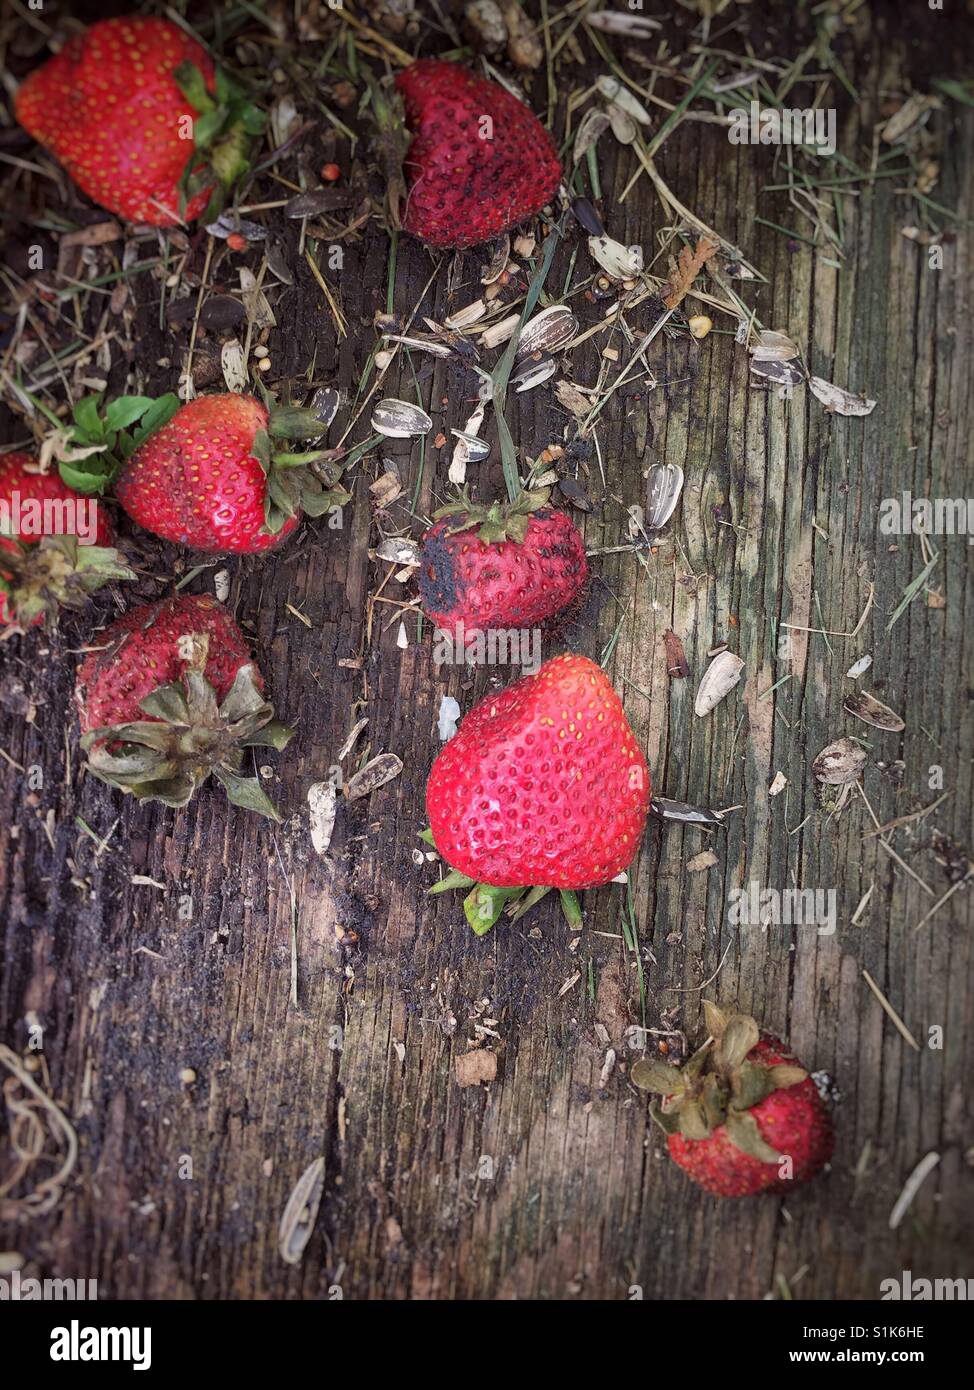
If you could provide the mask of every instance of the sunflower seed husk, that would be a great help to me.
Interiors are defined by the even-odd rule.
[[[329,848],[334,828],[337,811],[337,787],[332,780],[313,783],[308,789],[307,797],[309,808],[310,834],[313,848],[318,855],[323,855]]]
[[[321,387],[314,392],[310,405],[310,409],[321,422],[323,430],[327,430],[335,418],[341,402],[341,392],[333,388]]]
[[[648,126],[652,124],[652,118],[645,107],[619,79],[613,76],[603,75],[597,79],[596,84],[601,95],[609,102],[613,103],[639,124]]]
[[[280,241],[274,239],[265,244],[265,256],[269,271],[282,283],[289,285],[294,285],[294,278],[293,273],[288,263],[284,248]]]
[[[802,384],[805,380],[804,370],[799,359],[788,361],[768,360],[752,361],[749,365],[752,378],[768,381],[784,386],[794,386]]]
[[[395,342],[405,347],[427,352],[435,356],[446,358],[451,356],[451,349],[443,344],[427,338],[419,338],[394,334],[384,335],[388,341]]]
[[[454,429],[450,433],[466,446],[466,462],[482,462],[489,456],[491,444],[475,435]]]
[[[847,697],[844,703],[844,709],[853,716],[874,727],[891,732],[899,732],[905,729],[905,721],[889,707],[867,692],[861,691]]]
[[[495,245],[490,261],[481,274],[481,283],[486,286],[492,284],[499,278],[506,268],[510,259],[510,236],[506,233]]]
[[[247,383],[247,370],[244,358],[243,348],[238,339],[234,338],[223,344],[221,351],[221,363],[224,380],[228,391],[232,393],[239,393],[244,391]]]
[[[517,354],[519,360],[536,352],[552,353],[563,347],[574,338],[578,328],[578,321],[569,308],[563,305],[553,305],[536,315],[523,326],[518,343]]]
[[[741,678],[744,667],[743,660],[728,650],[724,650],[714,658],[701,681],[696,696],[694,709],[697,716],[705,716],[737,685]]]
[[[267,230],[259,224],[239,217],[233,212],[229,210],[223,212],[214,222],[206,226],[206,230],[210,235],[223,239],[232,234],[242,235],[247,241],[252,242],[264,240],[267,235]]]
[[[593,108],[588,111],[580,123],[576,135],[573,150],[573,162],[577,164],[585,157],[589,149],[595,145],[601,136],[610,125],[610,117],[603,111]]]
[[[866,654],[858,659],[846,672],[847,678],[856,679],[867,671],[872,664],[873,657],[869,654]]]
[[[445,327],[459,331],[471,326],[485,316],[488,307],[482,297],[444,320]]]
[[[312,1233],[324,1188],[324,1156],[319,1156],[304,1171],[292,1190],[282,1216],[279,1228],[279,1251],[283,1260],[291,1265],[298,1263]]]
[[[604,225],[597,211],[592,203],[588,198],[580,196],[573,199],[571,203],[571,211],[581,227],[591,237],[599,238],[605,235]]]
[[[590,26],[604,32],[632,37],[650,37],[652,33],[661,27],[659,22],[648,17],[609,10],[603,10],[584,15],[584,22]]]
[[[390,537],[383,540],[376,548],[375,554],[378,559],[402,566],[417,567],[420,563],[418,544],[410,539]]]
[[[813,395],[832,413],[855,417],[868,416],[878,403],[862,394],[854,394],[821,378],[810,376],[808,385]]]
[[[591,236],[588,242],[589,251],[595,261],[615,280],[628,280],[640,275],[644,266],[644,258],[642,246],[637,244],[627,246],[607,236],[603,235],[599,237]]]
[[[638,125],[634,118],[618,104],[612,103],[608,108],[607,112],[613,134],[618,142],[624,145],[630,145],[634,143],[638,135]]]
[[[520,365],[512,374],[510,380],[514,387],[516,393],[522,393],[535,388],[549,379],[557,369],[557,363],[554,357],[540,357],[540,360],[529,359]]]
[[[399,757],[391,753],[383,753],[372,759],[349,780],[345,789],[346,800],[350,801],[369,794],[376,789],[399,776],[403,767],[403,762]]]
[[[817,781],[831,785],[842,785],[856,781],[864,770],[867,760],[866,751],[851,738],[843,737],[824,747],[812,762],[813,773]]]
[[[754,361],[776,361],[785,362],[800,356],[800,351],[796,344],[785,334],[771,330],[761,330],[756,344],[749,350]]]
[[[647,531],[653,531],[661,529],[671,517],[679,501],[684,484],[684,472],[680,466],[675,464],[655,464],[648,470],[647,491],[647,503],[644,526]]]
[[[355,203],[355,195],[350,190],[335,188],[321,188],[297,195],[288,201],[283,210],[286,217],[290,219],[299,219],[350,207]]]
[[[386,398],[375,405],[371,419],[373,430],[387,437],[400,438],[420,437],[432,429],[432,419],[426,412],[414,404],[393,398]]]

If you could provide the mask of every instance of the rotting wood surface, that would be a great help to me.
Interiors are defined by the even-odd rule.
[[[206,790],[185,813],[132,806],[80,774],[70,706],[75,652],[91,628],[72,618],[53,641],[19,639],[2,650],[3,938],[0,1039],[21,1052],[38,1020],[53,1094],[79,1131],[79,1162],[56,1209],[0,1234],[43,1275],[99,1279],[100,1297],[233,1298],[609,1298],[759,1298],[786,1285],[802,1298],[875,1298],[886,1276],[965,1277],[969,1270],[973,1129],[963,1090],[972,1057],[971,898],[962,889],[919,931],[912,930],[934,901],[884,849],[858,793],[837,818],[819,809],[809,764],[823,746],[845,732],[868,738],[872,760],[904,764],[901,782],[870,765],[864,791],[880,825],[935,800],[929,769],[942,765],[948,799],[889,843],[938,896],[950,885],[928,849],[934,828],[967,846],[972,798],[971,568],[964,537],[935,538],[942,609],[920,594],[887,636],[890,613],[922,565],[918,540],[879,533],[883,496],[963,494],[970,467],[971,239],[960,234],[938,273],[900,232],[904,205],[883,181],[847,202],[847,259],[838,273],[752,218],[771,157],[692,124],[668,141],[659,165],[670,188],[765,271],[759,315],[801,344],[812,372],[879,400],[868,420],[832,418],[802,389],[789,402],[748,387],[746,358],[730,337],[658,339],[649,357],[660,384],[650,395],[619,394],[605,410],[589,489],[601,505],[579,519],[592,550],[627,544],[626,507],[645,502],[645,469],[656,460],[681,464],[688,480],[675,523],[642,568],[631,551],[596,556],[593,593],[565,643],[597,659],[619,630],[608,668],[664,795],[705,805],[742,807],[717,834],[650,823],[631,881],[646,996],[642,1017],[635,955],[623,941],[619,887],[585,894],[585,931],[571,934],[553,903],[479,941],[463,926],[459,901],[425,897],[436,868],[414,864],[442,694],[468,709],[498,673],[433,669],[429,633],[417,642],[415,614],[373,599],[391,567],[369,557],[377,538],[368,489],[379,460],[359,469],[341,531],[318,522],[269,560],[230,561],[230,605],[252,634],[280,716],[300,722],[299,737],[273,764],[272,795],[294,815],[274,829]],[[699,1032],[701,986],[748,1008],[838,1088],[832,1171],[790,1198],[716,1203],[668,1161],[640,1094],[625,1079],[631,1025]],[[297,284],[280,299],[270,353],[280,375],[353,384],[385,298],[388,241],[375,224],[346,253],[340,302],[352,332],[342,341],[289,228]],[[340,810],[329,854],[316,857],[307,832],[306,789],[327,776],[353,722],[370,720],[349,763],[388,750],[404,759],[400,778]],[[727,895],[751,882],[836,891],[837,930],[733,927]],[[650,246],[664,215],[645,178],[621,207],[611,197],[632,175],[633,159],[606,140],[599,154],[611,235]],[[321,1154],[326,1165],[320,1218],[298,1265],[280,1259],[277,1226],[297,1178]],[[842,714],[846,668],[864,651],[875,656],[866,684],[907,718],[902,736],[873,731]],[[937,197],[972,218],[972,113],[956,109]],[[533,458],[567,422],[547,388],[508,399],[514,441]],[[726,640],[746,661],[744,681],[705,721],[693,717],[693,695],[711,648]],[[471,379],[425,362],[418,380],[437,429],[461,425]],[[495,1019],[496,1081],[458,1088],[453,1063],[482,1019]],[[878,44],[850,72],[871,112],[902,54],[896,43]],[[411,311],[435,264],[428,251],[401,239],[396,308]],[[439,321],[473,295],[469,260],[462,275],[440,271],[422,307]],[[449,449],[426,452],[416,512],[427,516],[443,498]],[[887,1219],[911,1170],[931,1150],[942,1156],[895,1232]],[[140,308],[138,354],[143,366],[165,355],[156,301]],[[921,1045],[914,1051],[883,1013],[862,975],[867,969]],[[682,637],[692,676],[668,681],[663,632]],[[421,464],[418,446],[387,440],[410,494]],[[839,130],[842,149],[871,139],[871,126],[850,109]],[[576,380],[595,378],[598,339],[573,355]],[[874,585],[876,599],[856,640],[801,631],[854,629]],[[688,874],[687,860],[712,845],[717,865]],[[297,942],[297,1006],[290,1003],[292,912]],[[563,285],[571,247],[559,249],[549,283]],[[172,368],[154,366],[150,386],[172,388]],[[413,588],[387,581],[382,597],[411,599]],[[411,398],[409,369],[386,390]],[[21,769],[41,767],[44,785],[33,790]]]

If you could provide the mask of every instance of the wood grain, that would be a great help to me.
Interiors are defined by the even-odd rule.
[[[47,1276],[94,1277],[108,1298],[621,1298],[760,1298],[786,1281],[801,1298],[876,1298],[887,1276],[961,1277],[970,1271],[972,1126],[964,1085],[972,1061],[971,898],[963,889],[918,933],[912,927],[934,901],[883,851],[862,798],[834,817],[819,806],[809,763],[832,738],[854,732],[871,745],[863,791],[879,824],[930,803],[933,764],[951,794],[931,817],[895,831],[890,844],[939,896],[950,885],[929,849],[934,828],[968,846],[972,797],[972,567],[964,537],[937,537],[939,609],[922,593],[887,634],[890,613],[922,564],[918,540],[879,533],[883,496],[962,494],[970,474],[972,243],[960,234],[938,272],[901,232],[906,206],[886,180],[843,202],[848,229],[841,271],[753,219],[771,157],[692,123],[666,143],[659,169],[683,202],[746,251],[769,279],[754,298],[762,321],[795,337],[813,372],[880,401],[866,421],[829,416],[804,389],[787,402],[748,386],[746,358],[729,335],[659,337],[649,356],[658,388],[618,394],[604,413],[588,484],[596,509],[579,518],[592,550],[626,544],[626,507],[645,502],[645,470],[655,461],[680,463],[688,480],[675,522],[641,567],[632,552],[597,555],[588,605],[562,643],[598,659],[619,630],[608,668],[665,796],[739,809],[718,834],[651,823],[631,876],[640,963],[622,939],[622,888],[586,893],[584,932],[571,934],[552,903],[478,941],[463,927],[458,902],[426,897],[436,868],[414,863],[441,696],[452,693],[464,708],[509,672],[433,669],[429,632],[385,602],[415,596],[369,554],[380,537],[367,489],[380,460],[359,467],[341,531],[316,522],[278,556],[229,562],[232,609],[249,627],[281,716],[300,722],[300,736],[273,763],[272,795],[293,814],[275,830],[206,790],[186,812],[131,806],[80,774],[71,703],[75,650],[91,639],[91,617],[66,621],[59,637],[15,639],[0,650],[3,964],[0,1039],[21,1052],[36,1014],[53,1093],[79,1131],[79,1165],[54,1212],[0,1230],[0,1242]],[[699,1034],[702,986],[708,995],[748,1007],[838,1088],[832,1171],[791,1198],[717,1203],[668,1161],[627,1073],[631,1025]],[[297,283],[276,298],[275,374],[355,387],[385,293],[388,241],[374,222],[348,251],[337,289],[351,332],[343,342],[286,224]],[[341,804],[330,853],[310,849],[305,800],[360,716],[370,721],[345,770],[383,750],[403,758],[403,775],[361,801]],[[838,929],[733,927],[727,895],[748,882],[835,890]],[[606,139],[599,154],[611,235],[651,247],[666,219],[645,178],[622,205],[611,197],[630,179],[633,160]],[[840,148],[861,149],[904,50],[872,44],[850,68],[864,104],[841,113]],[[280,1260],[276,1227],[298,1176],[323,1154],[326,1193],[301,1264]],[[953,106],[937,200],[973,217],[971,114]],[[442,431],[461,425],[476,378],[414,357],[421,398]],[[545,388],[509,400],[513,437],[528,457],[561,438],[568,418]],[[851,660],[868,650],[875,660],[865,684],[906,717],[902,736],[858,726],[842,710]],[[443,499],[449,450],[386,441],[410,497],[419,474],[418,517]],[[172,386],[152,283],[144,280],[130,354],[156,389]],[[745,681],[704,721],[691,708],[710,649],[723,641],[746,660]],[[498,1076],[490,1088],[457,1086],[453,1063],[482,1019],[493,1019]],[[420,309],[438,320],[475,295],[476,257],[442,266]],[[427,250],[401,239],[395,308],[411,312],[435,264]],[[887,1217],[911,1169],[931,1149],[942,1156],[896,1232]],[[669,682],[662,637],[670,626],[684,641],[692,678]],[[922,1045],[910,1050],[868,991],[866,968]],[[602,339],[572,354],[574,379],[594,381]],[[853,630],[874,585],[876,601],[855,641],[795,629]],[[176,548],[148,546],[153,575],[172,573]],[[564,286],[574,241],[558,250],[549,285]],[[290,1003],[292,901],[297,940],[298,1004]],[[711,845],[718,865],[688,874],[687,860]],[[416,384],[408,367],[385,387],[412,399]],[[475,480],[484,493],[501,486],[493,464]],[[649,304],[631,316],[637,335],[653,323]],[[32,791],[21,769],[37,767],[44,785]],[[76,823],[110,838],[102,853]],[[401,506],[381,526],[411,523]],[[580,301],[586,325],[601,311]],[[609,1047],[617,1064],[600,1082]]]

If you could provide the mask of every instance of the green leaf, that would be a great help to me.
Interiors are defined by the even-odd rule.
[[[325,434],[325,427],[322,422],[312,410],[296,407],[279,407],[271,412],[269,422],[269,431],[274,438],[312,438]]]
[[[80,442],[79,437],[79,432],[84,436],[86,441],[93,443],[100,441],[104,437],[105,427],[100,415],[101,394],[85,397],[74,406],[72,414],[77,428],[74,433],[76,441]]]
[[[269,474],[271,467],[271,452],[270,439],[266,430],[261,429],[256,432],[251,450],[252,455],[258,460],[265,474]]]
[[[239,118],[245,132],[252,137],[262,134],[267,124],[267,118],[264,112],[252,105],[247,104],[239,114]]]
[[[974,106],[974,83],[969,79],[965,81],[943,78],[937,78],[932,81],[932,86],[954,100],[970,106]]]
[[[526,887],[498,887],[479,883],[467,897],[464,902],[464,912],[469,925],[478,936],[486,934],[498,920],[506,903],[510,898],[519,896],[526,891]]]
[[[276,822],[281,823],[281,816],[274,805],[264,791],[257,779],[244,777],[223,766],[216,766],[213,773],[223,785],[232,804],[252,811]]]
[[[155,399],[141,417],[139,427],[134,436],[137,446],[168,422],[181,407],[181,402],[176,394],[168,393]]]
[[[560,890],[560,900],[564,915],[571,929],[576,931],[582,927],[583,919],[582,910],[576,893],[570,890]]]
[[[725,1124],[727,1136],[731,1143],[742,1152],[763,1162],[778,1164],[782,1155],[765,1141],[761,1135],[755,1118],[752,1113],[731,1111],[728,1115]]]
[[[59,462],[58,470],[62,480],[75,491],[84,495],[103,495],[108,488],[112,477],[112,471],[102,466],[100,471],[85,468],[81,465]],[[83,462],[91,464],[97,462],[96,456]]]
[[[109,429],[117,431],[125,429],[142,417],[153,403],[153,398],[142,396],[123,396],[115,399],[106,407],[104,414],[105,423]]]
[[[475,884],[476,880],[455,870],[452,870],[428,890],[429,895],[436,895],[459,888],[470,888]]]
[[[207,88],[206,82],[201,70],[188,60],[176,66],[172,74],[173,78],[191,106],[198,112],[206,112],[212,110],[215,104]]]
[[[664,1095],[674,1095],[684,1090],[684,1082],[679,1069],[664,1062],[648,1058],[642,1058],[634,1063],[630,1071],[630,1079],[633,1084],[641,1089]]]
[[[422,831],[418,833],[418,837],[426,843],[435,848],[435,841],[433,837],[432,832],[428,827]]]
[[[194,143],[198,151],[206,150],[220,132],[224,119],[224,113],[218,108],[198,116],[194,124]]]
[[[255,746],[270,747],[278,751],[283,750],[290,741],[295,732],[294,728],[276,720],[271,720],[254,734],[239,740],[239,747]]]

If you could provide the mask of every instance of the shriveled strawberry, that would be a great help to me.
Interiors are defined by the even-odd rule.
[[[812,1078],[777,1037],[761,1031],[753,1017],[726,1013],[710,1001],[703,1002],[710,1037],[681,1070],[660,1061],[642,1060],[634,1065],[630,1076],[635,1085],[662,1095],[664,1101],[652,1103],[651,1114],[666,1132],[669,1153],[694,1181],[715,1195],[727,1197],[786,1192],[812,1179],[831,1158],[833,1143],[832,1118]]]
[[[323,433],[322,422],[309,411],[286,408],[270,411],[252,396],[227,393],[197,398],[183,406],[166,424],[149,436],[124,464],[115,488],[120,505],[137,524],[165,539],[210,553],[263,552],[277,545],[297,528],[303,512],[317,516],[347,500],[347,494],[334,486],[341,471],[326,452],[295,453],[276,451],[271,441]]]
[[[256,778],[241,776],[245,748],[255,746],[285,747],[293,731],[273,719],[274,709],[263,697],[264,681],[231,614],[210,596],[188,595],[132,609],[104,632],[79,669],[76,691],[83,748],[88,754],[88,769],[103,781],[143,799],[182,808],[211,773],[224,785],[230,801],[279,821],[280,817]]]
[[[177,25],[165,19],[132,17],[103,20],[69,39],[62,49],[26,79],[16,94],[15,111],[20,124],[58,159],[81,189],[102,206],[129,221],[166,227],[196,218],[209,206],[215,191],[228,189],[246,168],[249,137],[261,130],[263,119],[224,75],[216,72],[206,49]]]
[[[424,58],[402,71],[395,81],[404,101],[406,120],[414,136],[404,163],[410,184],[403,228],[435,247],[470,247],[487,241],[540,211],[556,192],[563,173],[553,139],[528,107],[501,87],[456,64]]]
[[[578,603],[588,579],[588,565],[581,533],[566,514],[544,506],[548,493],[542,490],[538,499],[527,493],[510,507],[477,508],[468,499],[437,511],[437,520],[424,537],[420,562],[420,592],[424,610],[439,629],[463,629],[466,644],[490,629],[530,628],[539,625],[550,631],[554,619]]]
[[[618,697],[602,669],[587,658],[568,653],[546,662],[534,676],[523,677],[496,695],[487,695],[468,715],[435,760],[428,780],[426,801],[432,842],[454,874],[436,888],[476,885],[466,902],[467,917],[476,931],[487,931],[507,900],[531,890],[531,902],[551,887],[570,895],[575,890],[608,883],[630,865],[638,849],[650,802],[650,773]],[[570,897],[565,905],[569,912],[578,911]]]
[[[135,575],[115,548],[115,533],[105,505],[77,494],[55,473],[42,473],[39,461],[26,453],[11,453],[0,457],[0,624],[11,623],[24,628],[38,624],[62,607],[81,608],[91,593],[112,579],[133,579]]]

